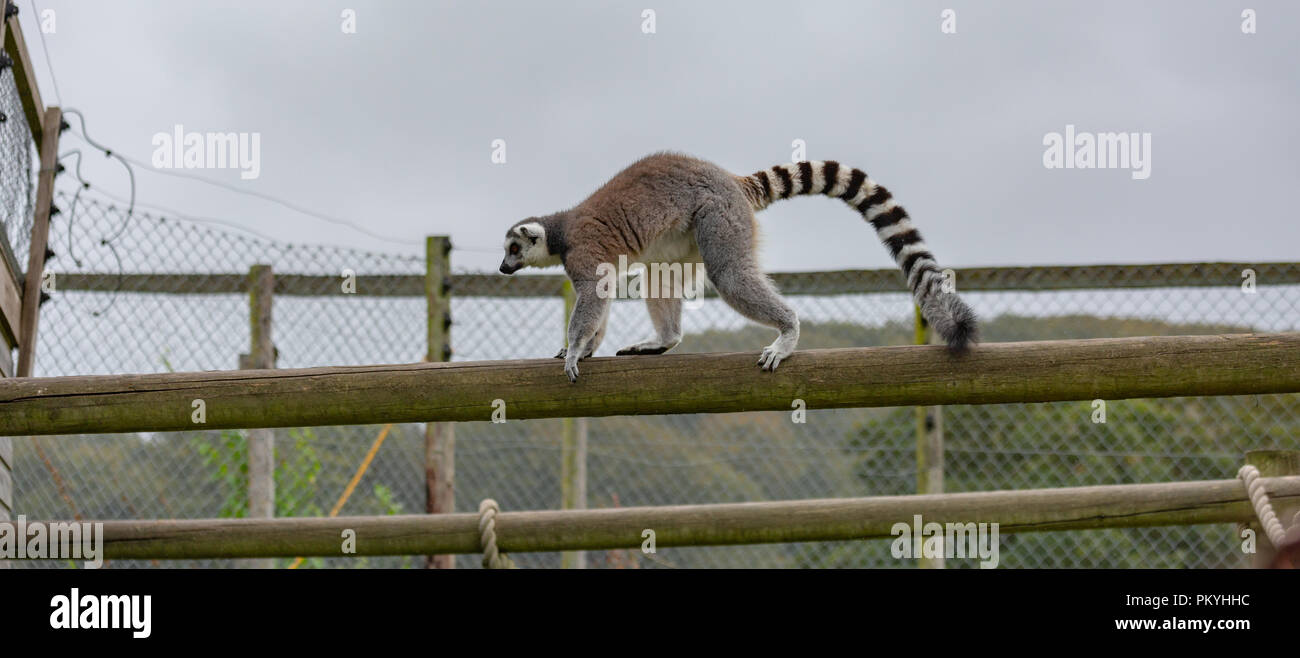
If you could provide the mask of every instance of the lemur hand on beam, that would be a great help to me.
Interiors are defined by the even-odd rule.
[[[623,170],[574,209],[522,220],[507,230],[500,272],[509,275],[525,267],[563,266],[575,289],[576,303],[568,325],[568,347],[556,357],[565,359],[565,374],[576,382],[579,361],[593,354],[604,337],[611,296],[597,288],[602,274],[623,256],[628,262],[702,264],[719,296],[744,317],[779,330],[779,337],[763,350],[757,364],[771,372],[794,351],[799,337],[799,319],[758,266],[755,213],[774,201],[796,195],[820,194],[844,200],[870,223],[902,271],[922,314],[956,355],[977,339],[976,315],[954,292],[944,291],[941,270],[906,213],[885,188],[870,180],[864,172],[832,161],[783,164],[746,177],[734,176],[717,165],[684,155],[663,153],[645,157]],[[618,350],[618,354],[662,354],[681,342],[681,297],[646,298],[656,337]],[[683,290],[679,280],[673,290]]]

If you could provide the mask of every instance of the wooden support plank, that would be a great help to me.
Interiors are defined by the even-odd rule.
[[[450,259],[451,245],[448,236],[429,236],[426,240],[426,271],[424,289],[426,301],[427,343],[426,361],[431,362],[445,362],[450,360],[452,354],[450,333],[451,321]],[[455,424],[447,422],[432,422],[425,425],[424,461],[426,484],[426,512],[430,514],[447,514],[455,512]],[[444,554],[426,556],[425,568],[450,569],[455,567],[454,556]]]
[[[15,371],[12,356],[12,348],[3,344],[3,341],[0,341],[0,378],[7,378],[15,376]]]
[[[1220,287],[1241,285],[1243,269],[1255,270],[1259,287],[1300,284],[1300,263],[1285,262],[1239,263],[1183,263],[1077,266],[996,267],[955,269],[960,291],[1059,290],[1124,289],[1170,287]],[[243,290],[243,274],[115,273],[60,273],[60,290],[139,292],[167,294],[240,294]],[[772,277],[784,295],[827,295],[907,292],[901,275],[895,267],[886,269],[772,273]],[[566,277],[556,274],[503,276],[498,274],[452,274],[452,294],[458,297],[554,297],[561,294]],[[419,297],[424,295],[424,275],[358,275],[357,296]],[[276,295],[323,296],[340,294],[337,276],[277,274]]]
[[[4,348],[5,353],[21,344],[21,334],[20,323],[22,304],[22,279],[19,272],[14,271],[7,258],[0,257],[0,348]],[[5,237],[0,233],[0,243],[7,243]],[[0,361],[11,360],[0,355]],[[4,363],[0,362],[0,369],[4,368]],[[11,371],[4,376],[13,376]]]
[[[564,418],[562,422],[561,463],[561,509],[587,509],[587,455],[588,425],[587,418],[579,418]],[[563,287],[564,311],[561,326],[565,346],[568,347],[568,335],[567,324],[576,303],[576,294],[570,282],[565,280]],[[587,562],[586,551],[566,551],[561,556],[561,568],[585,569]]]
[[[918,406],[913,409],[915,418],[917,489],[917,494],[936,494],[943,493],[944,485],[944,451],[942,429],[942,406]],[[919,307],[914,306],[914,342],[918,345],[930,344],[932,338],[930,328],[921,313]],[[941,569],[945,567],[944,558],[921,557],[918,562],[919,568],[934,568]]]
[[[45,107],[40,95],[32,62],[25,41],[18,16],[13,16],[5,21],[4,50],[14,62],[13,69],[15,83],[22,101],[24,112],[35,144],[42,149],[47,135],[45,129],[48,125],[56,136],[62,116],[56,117],[51,124],[49,111]],[[1,7],[5,1],[0,0]]]
[[[40,148],[40,170],[38,175],[37,196],[30,242],[28,264],[24,282],[19,334],[22,338],[19,348],[18,362],[16,372],[18,377],[30,377],[33,371],[39,314],[41,287],[49,230],[59,133],[58,127],[62,120],[61,110],[55,106],[45,111],[45,123],[53,128],[45,132]]]
[[[5,236],[0,235],[0,378],[12,377],[15,373],[11,350],[18,345],[21,308],[21,291],[18,274],[15,270],[18,266]],[[12,438],[3,436],[0,440],[0,478],[5,479],[0,484],[0,522],[11,519],[12,497]],[[8,32],[8,21],[0,15],[0,51],[7,52]],[[0,560],[0,569],[9,568],[9,561]],[[5,6],[5,0],[0,0],[0,7]]]
[[[206,429],[378,424],[388,422],[483,421],[491,419],[494,398],[507,401],[511,419],[648,414],[716,413],[789,409],[793,399],[805,399],[808,408],[882,407],[1281,393],[1300,393],[1300,333],[1094,339],[982,344],[955,359],[941,346],[900,346],[797,351],[774,373],[760,372],[754,364],[755,352],[588,358],[576,385],[568,382],[557,359],[360,366],[295,369],[0,379],[0,436],[193,430],[191,401],[206,400]]]
[[[11,511],[13,507],[13,486],[11,471],[9,467],[5,466],[0,466],[0,508],[7,511]]]
[[[497,518],[497,546],[506,553],[639,548],[644,529],[654,529],[658,548],[669,547],[879,539],[893,538],[892,526],[922,513],[927,523],[999,523],[999,533],[1058,531],[1243,522],[1255,515],[1239,479],[929,495],[556,511],[503,511]],[[104,521],[104,558],[109,559],[185,559],[310,556],[340,556],[342,531],[353,530],[359,539],[351,556],[481,552],[477,513],[312,518]],[[1264,487],[1274,501],[1300,501],[1300,476],[1263,479]]]
[[[248,277],[250,336],[250,351],[245,359],[241,359],[241,368],[258,369],[269,369],[275,367],[275,350],[272,339],[272,317],[274,274],[270,265],[258,264],[251,267]],[[274,431],[264,428],[252,428],[247,432],[248,490],[248,518],[273,518],[275,508],[274,453]],[[250,561],[246,566],[253,568],[270,568],[274,566],[270,559]]]

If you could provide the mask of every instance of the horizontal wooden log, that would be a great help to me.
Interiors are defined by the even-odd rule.
[[[1240,286],[1243,269],[1255,270],[1258,286],[1300,284],[1300,263],[1270,263],[1171,263],[1163,264],[968,268],[955,270],[958,288],[963,291],[1066,290],[1129,288]],[[174,294],[242,294],[247,292],[244,273],[59,273],[58,286],[61,290]],[[894,268],[885,269],[773,273],[772,278],[785,295],[827,295],[906,292],[901,272]],[[557,274],[506,276],[496,274],[461,274],[451,276],[453,297],[559,297],[565,277]],[[356,296],[423,297],[424,274],[357,275]],[[277,274],[275,294],[297,296],[342,295],[341,277],[330,275]]]
[[[942,346],[904,346],[797,351],[773,373],[759,371],[754,352],[594,358],[580,363],[581,377],[575,385],[566,380],[560,360],[459,362],[297,369],[0,379],[0,436],[366,424],[438,421],[486,421],[492,417],[494,400],[504,400],[507,419],[788,410],[798,398],[809,408],[879,407],[1282,393],[1300,392],[1300,333],[1073,340],[984,344],[955,359]]]
[[[657,547],[751,544],[889,538],[895,523],[911,524],[918,513],[925,523],[999,523],[999,533],[1055,531],[1243,522],[1255,516],[1240,480],[1226,480],[927,495],[583,510],[502,512],[496,522],[498,546],[507,553],[595,550],[640,547],[645,529],[654,530]],[[104,558],[109,559],[195,559],[310,556],[342,557],[343,532],[355,531],[355,556],[480,553],[477,513],[316,518],[104,521]],[[1262,480],[1272,499],[1279,501],[1300,501],[1300,475]]]

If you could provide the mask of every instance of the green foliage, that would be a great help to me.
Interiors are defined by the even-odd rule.
[[[247,492],[247,442],[243,432],[236,430],[225,430],[220,432],[215,442],[204,440],[204,436],[194,436],[191,440],[205,467],[211,480],[224,495],[219,512],[219,518],[243,518],[247,516],[248,509]]]
[[[280,517],[307,516],[323,516],[322,508],[315,502],[317,491],[317,477],[323,466],[313,446],[317,434],[313,428],[293,428],[287,431],[293,447],[287,450],[277,442],[275,478],[275,516]]]
[[[316,480],[322,465],[312,445],[316,433],[310,428],[295,428],[287,431],[291,442],[288,446],[277,444],[275,471],[275,517],[312,516],[323,516],[322,508],[314,501],[316,491]],[[216,441],[205,440],[203,435],[192,437],[191,442],[202,461],[211,481],[222,494],[222,503],[219,513],[219,518],[245,518],[248,513],[248,450],[246,433],[236,430],[221,431]]]

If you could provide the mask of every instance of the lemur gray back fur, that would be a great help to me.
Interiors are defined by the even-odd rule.
[[[646,157],[623,170],[575,208],[552,215],[521,220],[508,230],[501,271],[510,274],[522,267],[563,264],[579,298],[569,326],[569,348],[561,351],[570,380],[577,380],[577,361],[593,353],[603,337],[609,301],[596,295],[597,267],[625,256],[629,261],[649,263],[701,262],[719,295],[743,316],[781,331],[776,341],[764,349],[758,364],[771,371],[793,351],[799,335],[798,319],[757,265],[755,212],[775,201],[799,194],[823,194],[844,200],[870,223],[902,271],[923,315],[954,352],[962,352],[976,337],[975,314],[953,293],[943,291],[941,270],[906,213],[885,188],[874,183],[863,171],[830,161],[785,164],[745,177],[736,176],[711,163],[684,155],[664,153]],[[680,342],[681,299],[646,299],[657,336],[622,350],[618,354],[660,354]]]

